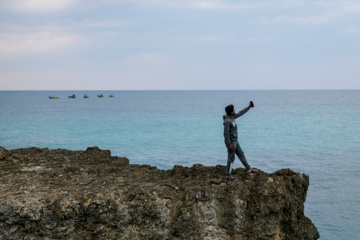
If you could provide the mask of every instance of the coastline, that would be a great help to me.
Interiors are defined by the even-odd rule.
[[[7,239],[29,237],[33,239],[60,238],[80,238],[95,239],[99,237],[109,239],[283,239],[317,239],[320,235],[311,220],[304,216],[304,204],[310,180],[307,175],[294,172],[289,169],[283,169],[270,174],[260,171],[253,175],[246,174],[246,169],[234,169],[235,181],[228,182],[224,178],[225,166],[205,167],[197,163],[191,167],[176,166],[169,170],[160,170],[153,166],[130,164],[128,158],[112,156],[110,150],[102,150],[97,147],[91,147],[84,151],[72,151],[64,149],[48,149],[32,148],[9,150],[0,147],[1,187],[0,237]]]

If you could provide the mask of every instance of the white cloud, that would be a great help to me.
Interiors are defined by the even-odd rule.
[[[280,0],[276,6],[285,9],[293,15],[284,15],[275,17],[273,20],[265,21],[265,23],[270,24],[278,24],[285,23],[303,25],[317,25],[326,24],[330,22],[335,21],[349,14],[360,13],[360,3],[356,1],[341,1],[337,0],[317,1],[298,1],[290,2]],[[295,9],[303,15],[294,14]],[[299,9],[304,9],[303,11],[299,11]]]
[[[268,40],[262,39],[254,37],[250,38],[248,38],[243,40],[243,41],[248,42],[259,42],[270,41]]]
[[[230,42],[236,42],[240,41],[245,42],[266,42],[273,41],[274,39],[267,37],[266,38],[262,37],[263,38],[255,37],[242,38],[234,37],[223,37],[209,36],[205,36],[203,37],[199,37],[192,40],[196,42],[211,43]]]
[[[257,6],[256,4],[250,3],[233,3],[228,1],[218,0],[185,0],[181,1],[174,1],[172,2],[173,6],[177,6],[181,7],[200,9],[210,9],[221,10],[242,9],[246,9],[251,8]]]
[[[0,2],[2,5],[10,8],[17,11],[32,12],[42,12],[55,11],[65,9],[72,5],[77,1],[75,0],[16,0],[6,1],[2,0]]]
[[[350,34],[359,34],[360,33],[360,29],[352,28],[348,28],[350,29],[345,29],[345,33]]]
[[[26,33],[0,33],[0,54],[12,55],[17,54],[35,54],[51,52],[64,49],[64,48],[76,43],[81,39],[78,36],[62,33],[47,31],[38,31],[40,32]]]
[[[318,15],[302,17],[292,16],[280,16],[275,18],[275,20],[271,21],[267,21],[266,23],[270,24],[287,23],[291,24],[308,25],[316,25],[323,24],[327,23],[333,19],[333,16],[328,14],[324,14],[322,15]]]
[[[77,27],[81,27],[100,28],[116,28],[121,27],[127,24],[125,21],[113,20],[104,20],[96,21],[89,19],[84,19],[80,22],[72,24],[74,25],[73,26]]]
[[[204,37],[200,37],[195,39],[195,41],[200,42],[212,42],[214,43],[219,42],[222,40],[217,37],[213,36],[206,36]]]
[[[238,3],[237,1],[225,0],[119,0],[125,2],[135,3],[144,7],[149,6],[159,6],[175,8],[179,8],[202,9],[208,9],[221,10],[242,9],[254,8],[258,4],[254,4],[253,1],[249,1],[246,3]],[[106,1],[109,2],[117,3],[120,1],[110,0]]]
[[[132,55],[127,57],[126,60],[127,63],[137,65],[137,64],[142,65],[157,65],[166,64],[172,62],[172,58],[168,55],[164,53],[139,53],[141,54]]]
[[[322,2],[324,7],[334,12],[343,13],[360,12],[360,5],[359,1],[339,1],[333,0],[335,1],[324,1]]]

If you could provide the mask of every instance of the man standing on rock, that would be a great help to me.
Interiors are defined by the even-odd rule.
[[[226,173],[226,180],[232,180],[233,178],[231,175],[232,168],[235,158],[235,153],[248,171],[248,173],[255,173],[255,170],[252,169],[248,163],[246,158],[239,144],[238,139],[238,132],[236,123],[235,119],[241,116],[246,113],[249,109],[254,107],[252,101],[250,101],[249,106],[240,111],[236,113],[233,105],[230,105],[225,108],[226,115],[223,116],[224,134],[225,142],[228,152],[227,164]]]

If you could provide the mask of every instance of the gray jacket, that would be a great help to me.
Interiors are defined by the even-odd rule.
[[[237,141],[238,137],[237,125],[236,124],[235,119],[241,116],[247,112],[247,111],[251,108],[247,107],[245,108],[237,113],[236,112],[234,116],[229,116],[225,115],[223,116],[224,134],[224,139],[226,147],[233,144],[231,143]]]

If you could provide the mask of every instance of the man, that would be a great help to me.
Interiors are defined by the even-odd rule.
[[[255,170],[252,169],[248,163],[246,158],[239,144],[238,139],[238,133],[236,124],[235,119],[241,116],[246,113],[249,109],[254,107],[252,101],[250,101],[249,106],[240,111],[236,113],[233,105],[230,105],[225,108],[226,115],[223,116],[224,134],[225,145],[226,145],[228,152],[227,164],[226,173],[226,179],[231,180],[234,178],[231,175],[232,168],[235,157],[235,153],[248,171],[248,173],[255,173]]]

